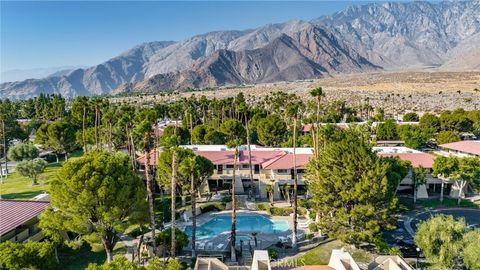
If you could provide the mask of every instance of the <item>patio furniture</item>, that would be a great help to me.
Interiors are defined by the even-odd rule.
[[[204,250],[205,248],[205,242],[201,242],[197,243],[197,250]]]

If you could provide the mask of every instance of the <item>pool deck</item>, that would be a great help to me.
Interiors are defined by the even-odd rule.
[[[237,210],[237,214],[255,214],[264,216],[274,221],[287,221],[290,229],[284,232],[279,232],[274,234],[262,233],[258,233],[256,237],[258,246],[254,247],[255,244],[251,233],[246,233],[238,232],[236,236],[245,236],[250,238],[250,241],[244,241],[243,244],[242,250],[251,248],[250,246],[254,249],[265,249],[279,242],[282,238],[285,239],[292,234],[293,222],[293,218],[290,216],[271,216],[265,211],[259,211]],[[230,232],[226,231],[210,239],[200,240],[196,240],[196,245],[197,253],[202,254],[224,254],[230,252]],[[220,212],[210,212],[197,216],[197,226],[204,224],[216,216],[219,215],[231,214],[231,211],[222,211]],[[186,226],[191,226],[191,222],[184,222],[178,225],[180,229],[184,230]],[[298,229],[299,234],[305,234],[307,230],[303,227]],[[190,245],[186,250],[190,249]],[[238,244],[236,248],[240,248]]]

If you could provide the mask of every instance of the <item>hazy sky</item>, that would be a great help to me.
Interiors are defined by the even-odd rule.
[[[20,1],[6,1],[0,0],[1,31],[0,66],[1,71],[16,69],[25,69],[71,65],[81,65],[88,66],[100,63],[142,42],[168,40],[181,40],[194,35],[217,30],[239,30],[256,27],[269,23],[283,22],[294,19],[308,20],[332,13],[353,4],[363,4],[375,1],[319,1],[297,2],[280,1],[258,2],[245,1],[235,2],[199,2],[123,1],[119,2],[109,1],[102,2],[96,1],[77,2],[71,1],[36,1],[32,2]]]

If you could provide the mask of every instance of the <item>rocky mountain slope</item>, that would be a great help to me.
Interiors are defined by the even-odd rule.
[[[293,21],[242,31],[222,31],[203,34],[178,42],[151,42],[142,44],[102,64],[85,69],[77,69],[65,75],[47,78],[0,84],[0,97],[22,98],[35,96],[41,93],[60,93],[66,96],[95,95],[129,90],[156,91],[174,88],[197,87],[316,78],[332,73],[347,73],[369,71],[373,69],[402,70],[430,67],[479,69],[478,48],[475,37],[480,31],[480,0],[469,1],[421,2],[400,2],[354,6],[338,13],[309,22]],[[468,59],[471,63],[467,65],[455,63],[456,59]]]
[[[348,73],[379,69],[380,67],[373,65],[353,50],[350,49],[333,35],[317,27],[311,26],[299,32],[294,33],[290,36],[284,34],[274,40],[263,47],[251,50],[234,51],[221,49],[216,51],[212,54],[193,63],[191,68],[185,71],[159,74],[142,82],[134,83],[118,89],[116,92],[129,91],[155,91],[159,89],[194,88],[212,87],[222,85],[234,85],[263,83],[281,81],[291,81],[308,78],[317,78],[330,73]]]

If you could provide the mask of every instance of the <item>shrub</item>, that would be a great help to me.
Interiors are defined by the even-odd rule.
[[[276,216],[287,216],[294,212],[292,208],[286,208],[272,207],[267,210],[269,214]]]
[[[298,215],[302,216],[306,216],[307,215],[307,211],[306,208],[302,207],[298,207]]]
[[[276,249],[272,248],[268,248],[267,251],[269,256],[271,260],[276,260],[278,257],[278,251]]]
[[[270,204],[268,203],[259,203],[256,205],[258,210],[263,211],[269,211],[270,207]]]
[[[200,207],[201,213],[205,213],[213,211],[223,211],[225,208],[225,206],[220,203],[208,203],[210,204],[206,204]]]
[[[309,233],[305,234],[305,239],[308,240],[312,239],[314,236],[314,234],[312,233]]]
[[[161,231],[156,240],[158,246],[159,245],[164,244],[168,252],[171,248],[171,228]],[[177,252],[179,252],[189,243],[189,239],[186,233],[177,228],[176,227],[175,233],[175,237],[177,241]]]
[[[315,232],[318,231],[318,227],[316,223],[310,223],[309,225],[309,229],[311,232]]]
[[[224,204],[231,202],[232,200],[231,196],[224,196],[221,198],[221,202]]]

